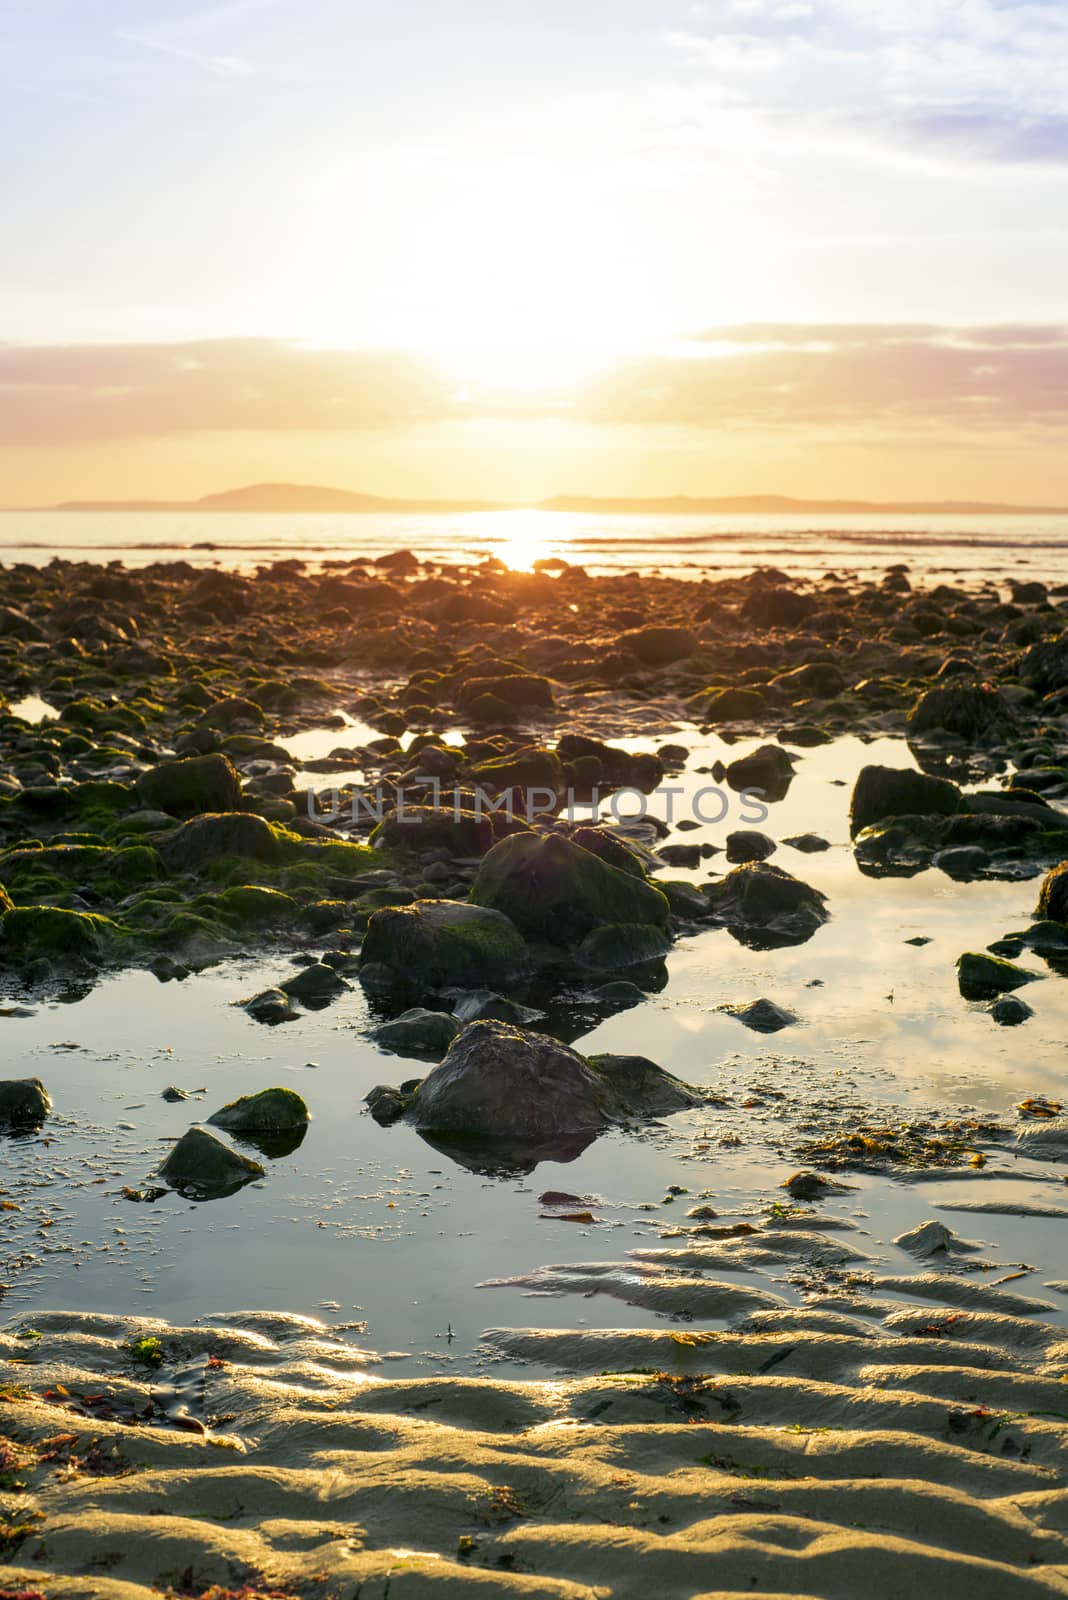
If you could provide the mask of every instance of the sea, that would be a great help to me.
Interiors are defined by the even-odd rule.
[[[442,565],[472,565],[494,556],[516,570],[529,570],[537,561],[560,558],[596,574],[638,572],[677,577],[727,576],[770,565],[801,577],[821,577],[828,572],[874,576],[901,562],[919,579],[968,581],[1034,577],[1050,583],[1068,582],[1068,515],[880,514],[817,516],[808,513],[705,515],[611,515],[522,509],[451,514],[346,514],[135,512],[0,512],[0,567],[17,563],[44,564],[55,558],[141,566],[168,560],[251,571],[270,562],[297,559],[313,565],[377,557],[400,548]]]

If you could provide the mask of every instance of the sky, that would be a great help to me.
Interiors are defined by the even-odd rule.
[[[1068,502],[1068,6],[944,0],[248,0],[180,5],[159,0],[0,0],[0,505],[39,504],[72,498],[188,497],[260,479],[329,483],[384,494],[531,499],[557,494],[761,493]]]

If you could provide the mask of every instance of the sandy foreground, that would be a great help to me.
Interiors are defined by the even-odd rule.
[[[654,1330],[489,1330],[484,1338],[507,1374],[511,1357],[560,1369],[559,1382],[437,1376],[392,1381],[379,1357],[319,1322],[275,1313],[229,1315],[178,1328],[141,1318],[51,1313],[9,1324],[0,1335],[6,1365],[0,1410],[5,1556],[0,1595],[142,1600],[162,1594],[248,1600],[257,1595],[382,1600],[429,1594],[578,1597],[739,1596],[1011,1597],[1068,1594],[1068,1336],[1044,1316],[1066,1285],[1022,1292],[922,1267],[914,1278],[843,1275],[842,1291],[798,1308],[745,1282],[706,1275],[824,1249],[860,1265],[849,1235],[811,1227],[634,1252],[632,1260],[544,1268],[521,1281],[538,1293],[604,1293],[663,1312],[691,1308],[695,1323],[663,1322]],[[138,1363],[133,1343],[158,1337],[159,1366]]]

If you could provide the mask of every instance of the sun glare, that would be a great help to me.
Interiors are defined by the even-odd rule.
[[[560,539],[559,517],[551,513],[535,509],[488,513],[480,521],[480,532],[488,535],[491,541],[489,552],[500,559],[511,570],[518,572],[531,572],[536,562],[561,557],[567,560],[566,541]]]

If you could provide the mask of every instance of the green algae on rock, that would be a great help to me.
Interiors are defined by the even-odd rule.
[[[159,1168],[159,1174],[170,1187],[189,1199],[209,1199],[225,1197],[265,1174],[265,1169],[260,1163],[242,1154],[205,1128],[192,1127],[182,1136]]]
[[[361,969],[381,965],[401,980],[427,988],[464,987],[511,983],[525,972],[530,961],[526,943],[511,920],[499,911],[466,902],[422,900],[405,907],[383,907],[370,917],[361,952]]]
[[[116,952],[125,934],[118,924],[103,916],[51,907],[14,907],[0,916],[0,967],[25,965],[38,960],[60,963],[75,961],[98,966]]]
[[[226,1105],[207,1119],[209,1125],[219,1127],[233,1134],[258,1133],[267,1134],[289,1132],[306,1125],[311,1117],[306,1103],[298,1093],[285,1087],[273,1087],[248,1095],[242,1096]]]
[[[175,817],[187,818],[202,814],[235,811],[241,802],[241,782],[238,772],[228,756],[217,752],[162,763],[141,774],[135,785],[135,792],[143,806],[165,812]]]
[[[1009,992],[1039,979],[1042,975],[1027,970],[1008,960],[981,952],[966,952],[959,957],[957,963],[959,989],[962,996],[969,1000],[991,999],[1002,993]]]
[[[618,924],[666,925],[669,913],[668,899],[649,880],[622,869],[563,835],[516,834],[499,842],[482,861],[470,893],[471,903],[504,913],[524,935],[564,946],[578,944],[589,933],[604,926]]]

